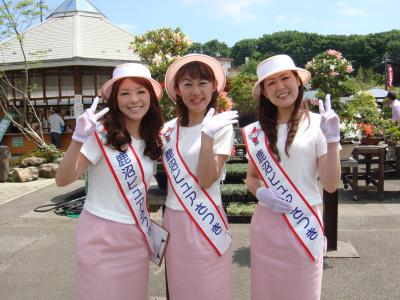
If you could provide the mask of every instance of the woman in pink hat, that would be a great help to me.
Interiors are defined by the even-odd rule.
[[[331,108],[329,94],[324,105],[320,99],[320,114],[315,114],[308,111],[303,101],[303,86],[310,78],[310,72],[297,67],[288,55],[277,55],[262,61],[257,68],[258,80],[253,89],[253,96],[259,99],[259,121],[244,127],[243,132],[249,159],[246,183],[250,192],[255,195],[259,202],[252,219],[251,228],[251,300],[281,299],[314,300],[320,299],[322,279],[323,255],[325,244],[324,233],[318,206],[321,202],[318,184],[318,179],[326,191],[332,192],[337,189],[340,178],[339,139],[339,118]]]
[[[165,78],[166,91],[171,99],[175,101],[178,117],[166,123],[163,128],[163,162],[168,178],[168,190],[164,220],[164,224],[171,236],[166,254],[166,267],[170,299],[178,300],[198,300],[209,299],[228,300],[233,299],[231,240],[226,217],[222,207],[219,185],[224,164],[230,154],[233,141],[233,129],[231,124],[237,122],[237,112],[229,111],[214,115],[219,93],[223,91],[225,84],[225,73],[220,63],[209,56],[197,54],[189,54],[177,60],[168,68]]]
[[[57,186],[65,186],[75,181],[87,170],[89,182],[86,200],[77,226],[76,247],[75,299],[148,299],[149,263],[150,254],[154,252],[151,222],[147,208],[147,192],[152,175],[155,161],[160,157],[162,144],[159,134],[163,123],[158,101],[162,96],[162,88],[151,76],[147,67],[137,63],[125,63],[114,68],[113,77],[104,84],[101,90],[102,98],[107,101],[107,107],[95,114],[98,101],[97,96],[90,107],[77,120],[71,143],[60,164],[56,177]]]

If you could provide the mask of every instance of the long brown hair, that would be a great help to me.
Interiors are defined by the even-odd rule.
[[[259,100],[258,115],[259,122],[263,131],[266,133],[269,142],[269,146],[272,151],[277,157],[280,162],[280,155],[277,146],[277,133],[278,129],[277,116],[277,107],[265,96],[264,92],[264,81],[260,83],[261,92]],[[291,116],[288,122],[288,131],[286,140],[285,145],[285,152],[288,157],[289,148],[293,141],[297,132],[298,126],[301,119],[305,114],[309,119],[308,109],[305,101],[302,101],[304,92],[304,88],[301,80],[297,73],[293,72],[300,82],[300,85],[298,89],[298,95],[296,99],[294,104],[294,108]]]
[[[208,65],[197,61],[193,61],[181,67],[177,72],[175,76],[174,86],[178,91],[179,87],[179,83],[183,76],[187,75],[193,79],[197,79],[198,78],[210,81],[212,84],[216,84],[216,79],[212,70]],[[182,126],[188,126],[189,122],[189,114],[187,106],[184,103],[181,96],[177,95],[176,105],[176,110]],[[217,99],[219,95],[218,90],[215,90],[212,95],[211,101],[208,105],[205,113],[211,108],[217,108]]]
[[[140,123],[139,131],[141,138],[143,138],[145,142],[145,148],[143,154],[154,160],[158,159],[161,155],[162,142],[159,134],[163,124],[163,119],[157,98],[156,97],[153,87],[148,81],[142,78],[132,77],[132,78],[136,83],[145,87],[149,91],[150,97],[150,107]],[[104,117],[104,125],[108,133],[106,144],[119,151],[125,152],[132,141],[131,135],[126,128],[124,116],[118,107],[117,96],[121,83],[123,79],[116,81],[113,85],[112,90],[109,98],[107,104],[110,110]]]

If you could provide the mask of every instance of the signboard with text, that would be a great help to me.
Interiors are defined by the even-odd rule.
[[[3,139],[4,135],[7,131],[7,130],[11,123],[11,121],[6,115],[0,122],[0,143],[2,139]]]

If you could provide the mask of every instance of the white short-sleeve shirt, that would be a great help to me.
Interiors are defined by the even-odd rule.
[[[91,163],[88,169],[88,191],[84,207],[87,211],[99,217],[113,221],[126,224],[135,224],[134,220],[118,188],[96,139],[94,133],[83,146],[81,152]],[[143,167],[145,180],[148,188],[153,174],[153,166],[155,162],[151,159],[143,154],[145,148],[145,144],[144,140],[139,140],[132,137],[132,145],[136,152]]]
[[[287,124],[278,125],[277,140],[277,146],[281,159],[280,164],[296,186],[308,201],[311,206],[321,203],[321,197],[318,185],[318,170],[317,159],[327,153],[327,145],[325,137],[320,128],[320,115],[310,112],[310,118],[304,117],[300,122],[293,142],[289,147],[289,158],[286,154],[285,149],[285,144],[287,136],[288,128]]]
[[[327,153],[327,145],[325,137],[320,128],[320,115],[309,112],[310,118],[305,117],[300,121],[297,132],[293,141],[289,148],[289,158],[285,152],[285,145],[288,129],[287,124],[278,125],[278,135],[277,146],[281,159],[280,164],[300,191],[308,201],[310,205],[318,205],[321,201],[321,197],[318,186],[318,172],[317,159]]]
[[[178,146],[183,159],[192,173],[196,175],[198,163],[202,163],[199,160],[199,156],[201,144],[201,132],[202,124],[190,127],[179,126],[179,142]],[[214,139],[213,150],[215,154],[230,155],[233,144],[233,128],[230,124],[219,131]],[[220,180],[223,172],[221,172],[220,179],[214,182],[210,187],[206,189],[207,192],[214,201],[216,205],[220,206],[222,202],[219,185],[220,185]],[[171,209],[176,210],[184,210],[171,187],[168,181],[168,192],[166,200],[166,206]],[[164,124],[164,130],[171,126],[175,126],[176,122],[176,118]]]

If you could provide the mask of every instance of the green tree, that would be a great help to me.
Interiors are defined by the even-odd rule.
[[[380,86],[384,86],[385,82],[385,78],[383,74],[378,74],[371,68],[365,68],[361,66],[358,69],[355,77],[351,77],[349,80],[353,82],[354,90],[358,91],[359,90],[368,90],[374,87]]]
[[[216,39],[207,42],[202,45],[202,53],[208,55],[216,57],[230,57],[231,54],[231,50],[224,42],[220,42]]]
[[[23,68],[22,72],[24,76],[22,84],[17,87],[9,80],[5,71],[0,66],[0,109],[4,115],[8,117],[17,128],[30,140],[42,148],[47,146],[43,136],[41,122],[29,97],[29,90],[35,88],[29,85],[29,71],[32,64],[37,62],[28,61],[26,50],[24,43],[24,35],[26,31],[37,19],[43,9],[46,10],[48,7],[36,1],[29,0],[15,1],[6,1],[2,0],[0,4],[0,40],[4,40],[8,38],[16,38],[19,44],[19,48],[14,51],[20,51],[23,58]],[[8,90],[15,90],[17,94],[22,95],[21,107],[15,106],[13,101],[9,97]],[[28,106],[32,112],[34,123],[38,124],[39,131],[38,134],[32,126],[32,122],[28,120],[27,114],[28,112]],[[8,47],[8,43],[3,43],[0,47]],[[39,51],[38,55],[43,53]],[[13,117],[11,112],[15,114]]]
[[[296,64],[300,66],[304,65],[306,61],[306,52],[307,42],[306,35],[297,31],[284,31],[282,32],[277,32],[270,35],[264,35],[259,41],[258,49],[262,53],[264,58],[279,54],[286,54],[292,57]]]
[[[234,44],[233,48],[232,46],[231,56],[234,60],[233,61],[233,65],[238,66],[245,63],[245,59],[246,57],[251,58],[257,58],[261,56],[261,54],[257,49],[258,45],[257,47],[258,42],[257,39],[244,39]]]
[[[322,35],[314,33],[305,33],[294,31],[288,31],[278,32],[271,34],[266,34],[257,39],[246,39],[236,42],[232,49],[233,64],[237,66],[245,63],[245,57],[254,58],[260,60],[267,57],[278,54],[287,54],[291,56],[298,66],[303,66],[314,57],[326,49],[335,49],[341,52],[353,66],[354,70],[360,67],[369,68],[378,73],[383,74],[385,73],[384,55],[388,52],[394,72],[394,85],[400,84],[400,57],[399,53],[400,30],[392,30],[387,32],[376,33],[365,35]]]
[[[252,115],[256,115],[257,111],[257,105],[258,101],[252,96],[252,89],[258,78],[254,75],[239,74],[239,75],[234,77],[230,79],[232,88],[229,92],[229,95],[232,99],[234,103],[234,109],[238,111],[241,116]]]
[[[188,50],[189,53],[202,53],[202,47],[203,47],[201,43],[195,42],[193,42],[193,43]]]
[[[243,67],[240,73],[241,75],[248,76],[253,76],[256,74],[257,66],[258,65],[260,61],[256,59],[251,58],[251,59],[247,60],[249,61],[243,65],[242,64]]]

